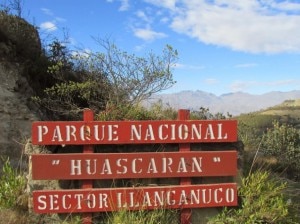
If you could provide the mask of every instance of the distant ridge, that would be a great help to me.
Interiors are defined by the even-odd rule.
[[[255,112],[281,103],[286,100],[291,100],[300,99],[300,90],[289,91],[289,92],[274,91],[259,95],[255,95],[243,92],[228,93],[218,96],[214,94],[198,90],[196,91],[182,91],[177,93],[167,94],[159,94],[155,95],[150,99],[143,103],[147,107],[151,106],[152,104],[161,100],[164,106],[169,106],[175,109],[184,109],[197,110],[201,107],[209,108],[211,113],[217,113],[219,112],[224,113],[228,112],[233,115],[238,115],[244,113]]]

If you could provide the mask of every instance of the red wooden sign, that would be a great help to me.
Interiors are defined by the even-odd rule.
[[[33,192],[33,199],[34,211],[38,213],[55,213],[100,212],[114,211],[123,209],[130,210],[166,208],[180,209],[187,208],[217,207],[228,206],[237,206],[237,187],[235,183],[223,183],[221,184],[195,185],[181,186],[150,187],[134,188],[107,188],[78,190],[42,191],[37,191]]]
[[[236,206],[238,202],[237,197],[237,183],[224,183],[201,185],[191,185],[191,177],[218,176],[235,176],[237,171],[237,151],[190,151],[190,143],[221,142],[237,142],[237,120],[189,120],[189,110],[178,110],[178,120],[156,121],[94,121],[93,112],[89,110],[84,110],[83,121],[36,122],[32,123],[32,143],[38,145],[83,145],[83,154],[44,154],[32,155],[32,175],[33,179],[49,180],[54,179],[71,179],[82,180],[82,189],[70,190],[45,190],[33,192],[33,199],[34,211],[38,213],[75,213],[82,212],[83,224],[92,224],[92,212],[106,212],[120,210],[131,210],[165,208],[176,209],[181,209],[181,224],[191,223],[191,208]],[[103,188],[93,189],[93,179],[143,178],[168,178],[181,177],[180,185],[170,186],[119,188]],[[150,144],[153,143],[179,143],[179,152],[139,153],[100,153],[94,154],[93,145],[110,144]]]
[[[32,143],[39,145],[77,145],[100,144],[134,144],[157,143],[188,143],[192,142],[196,143],[203,142],[233,142],[237,141],[237,120],[232,120],[171,120],[167,121],[108,121],[104,122],[94,121],[79,121],[45,122],[34,122],[32,125]]]
[[[151,178],[174,177],[189,177],[212,176],[235,176],[237,171],[237,151],[201,151],[199,152],[171,152],[149,153],[120,153],[68,154],[44,154],[32,155],[32,178],[41,180],[62,179],[106,179],[129,178]]]

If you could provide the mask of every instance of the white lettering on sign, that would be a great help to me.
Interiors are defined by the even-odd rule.
[[[232,203],[236,199],[235,190],[232,188],[225,188],[227,189],[221,188],[211,189],[213,188],[201,189],[182,190],[179,192],[174,191],[176,190],[158,191],[160,190],[148,192],[149,191],[135,192],[137,191],[119,192],[117,194],[117,204],[118,208],[123,208],[132,209],[142,207],[153,207],[172,206],[176,205],[177,207],[192,205],[204,205],[226,203]],[[178,198],[173,196],[178,195]]]
[[[228,133],[229,129],[223,130],[223,123],[219,122],[205,123],[206,124],[198,123],[173,123],[169,122],[165,123],[140,123],[110,124],[109,123],[103,124],[96,123],[76,124],[70,124],[69,122],[60,124],[52,123],[48,126],[47,124],[43,124],[35,126],[36,136],[35,140],[38,143],[42,143],[45,141],[50,144],[61,143],[65,144],[78,143],[76,142],[84,143],[93,142],[94,144],[103,142],[105,145],[110,143],[115,144],[121,139],[127,143],[149,142],[180,141],[220,141],[228,139]],[[122,139],[125,135],[126,139]]]
[[[38,134],[38,142],[42,142],[43,140],[43,136],[48,134],[48,127],[46,126],[37,126]]]
[[[130,210],[145,209],[152,209],[165,207],[168,208],[189,208],[212,207],[234,206],[237,205],[237,189],[236,184],[229,183],[225,184],[192,185],[188,186],[172,186],[148,187],[138,188],[134,187],[130,188],[107,188],[95,189],[75,190],[65,191],[67,190],[55,191],[33,191],[34,210],[40,213],[58,213],[81,212],[89,212],[112,211],[126,209]]]
[[[125,174],[129,171],[128,170],[127,166],[123,164],[124,161],[126,165],[127,161],[127,159],[123,158],[125,159],[119,159],[116,161],[116,165],[119,167],[121,167],[121,169],[116,171],[117,174]],[[134,165],[132,169],[135,169]]]
[[[78,193],[76,194],[66,194],[62,195],[56,194],[51,194],[39,195],[37,199],[37,209],[40,211],[46,210],[52,212],[63,210],[69,210],[73,208],[75,208],[79,210],[83,208],[86,204],[89,209],[93,209],[97,208],[99,209],[108,208],[109,204],[108,206],[109,201],[108,194],[104,193],[95,194],[91,193],[86,196],[83,194]]]
[[[236,175],[237,155],[237,151],[222,151],[206,152],[202,151],[182,153],[180,152],[168,152],[158,153],[154,152],[138,153],[106,153],[82,154],[78,153],[74,154],[60,154],[32,155],[33,173],[33,179],[38,180],[65,179],[99,179],[142,178],[182,177],[211,176],[232,176]]]
[[[76,136],[76,127],[72,125],[67,125],[66,128],[66,141],[71,141],[71,139],[75,140],[77,139]]]
[[[45,125],[37,125],[38,138],[38,142],[43,142],[45,136],[51,134],[50,137],[52,142],[73,142],[78,140],[83,141],[89,141],[92,139],[100,142],[104,140],[111,141],[118,141],[118,125],[93,125],[87,126],[89,125],[83,125],[78,128],[73,125],[67,125],[63,126],[59,125],[56,125],[51,133],[49,133],[49,128]]]
[[[132,160],[131,169],[132,173],[136,174],[138,173],[142,173],[142,168],[138,168],[136,167],[140,167],[141,163],[142,165],[143,159],[141,158],[136,158]]]
[[[147,159],[147,161],[142,158],[137,157],[131,160],[125,159],[127,158],[122,158],[115,160],[106,159],[102,160],[94,159],[70,159],[70,176],[83,175],[93,175],[97,173],[100,175],[126,174],[129,172],[134,174],[143,173],[153,174],[160,173],[174,173],[172,172],[181,173],[185,173],[189,172],[194,173],[202,173],[202,157],[191,157],[191,160],[184,157],[180,157],[176,164],[171,157],[155,157]]]
[[[162,124],[158,126],[156,131],[151,124],[145,125],[140,124],[136,125],[131,125],[130,136],[130,140],[133,141],[164,140],[168,139],[175,140],[175,139],[184,140],[190,139],[192,140],[199,139],[197,140],[204,139],[209,139],[213,140],[217,138],[218,140],[222,140],[227,139],[227,133],[223,133],[223,123],[219,123],[214,125],[212,124],[208,124],[207,127],[203,127],[202,124],[193,124],[189,125],[183,124],[175,125],[177,124]],[[204,133],[204,136],[201,134]]]

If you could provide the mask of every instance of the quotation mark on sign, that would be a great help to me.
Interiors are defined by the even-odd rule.
[[[59,165],[60,161],[61,160],[52,160],[52,165]]]
[[[213,157],[213,161],[216,162],[221,162],[221,158],[219,157]]]

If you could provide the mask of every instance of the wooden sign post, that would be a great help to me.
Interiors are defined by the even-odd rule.
[[[181,224],[190,224],[191,222],[191,217],[192,215],[191,208],[186,208],[181,210]],[[178,113],[178,120],[189,120],[190,116],[190,112],[187,110],[179,110]],[[179,151],[182,152],[190,152],[190,143],[183,143],[179,144]],[[180,181],[180,185],[189,185],[191,184],[191,180],[190,177],[182,177]]]
[[[92,224],[92,212],[106,212],[124,209],[131,210],[164,208],[181,210],[181,224],[191,224],[191,209],[209,207],[236,206],[238,202],[237,197],[237,183],[225,183],[198,185],[191,185],[191,177],[226,176],[235,176],[237,172],[237,150],[221,151],[191,151],[190,143],[237,142],[237,122],[233,120],[189,120],[189,110],[179,110],[177,120],[155,121],[94,121],[93,111],[85,110],[83,121],[60,121],[56,122],[50,121],[36,122],[32,123],[32,143],[39,145],[83,145],[83,153],[53,154],[42,154],[32,155],[32,178],[42,180],[83,180],[82,189],[71,190],[42,190],[33,192],[34,212],[39,213],[83,213],[83,224]],[[93,189],[93,180],[110,179],[120,179],[123,178],[181,178],[180,185],[149,187],[107,188]],[[179,152],[103,153],[94,153],[93,145],[112,144],[153,144],[155,143],[174,143],[179,144]]]
[[[94,120],[94,114],[92,110],[84,110],[83,116],[83,120],[86,122],[89,122]],[[92,213],[84,213],[82,216],[83,220],[82,221],[83,224],[92,224]],[[93,187],[93,180],[87,179],[89,180],[84,180],[82,184],[82,189],[92,189]],[[94,149],[92,145],[90,144],[88,145],[84,145],[83,148],[83,154],[93,153],[94,151]],[[85,139],[86,139],[90,138],[91,134],[90,129],[85,127],[83,135]]]

